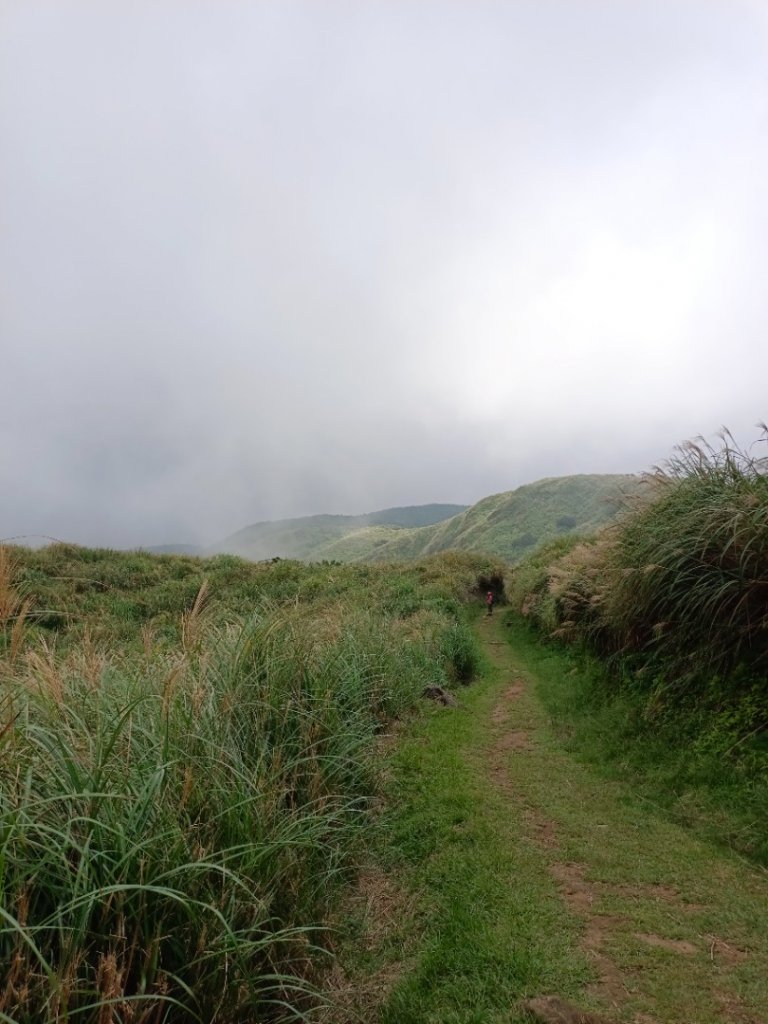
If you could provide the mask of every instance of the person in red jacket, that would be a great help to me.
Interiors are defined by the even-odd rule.
[[[493,611],[494,596],[492,591],[488,591],[486,597],[487,613],[488,617],[492,615]]]

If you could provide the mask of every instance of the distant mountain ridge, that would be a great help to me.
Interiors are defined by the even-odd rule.
[[[481,551],[515,563],[541,544],[567,533],[590,533],[616,517],[625,500],[639,491],[640,477],[624,474],[587,474],[539,480],[510,491],[484,498],[472,506],[438,504],[389,509],[360,516],[322,515],[256,523],[207,548],[202,554],[230,553],[253,560],[279,557],[312,560],[367,561],[406,560],[449,549]]]
[[[542,544],[565,534],[590,534],[617,517],[628,499],[637,494],[641,485],[641,477],[624,474],[587,474],[545,479],[485,498],[448,520],[428,527],[398,532],[382,540],[381,534],[369,534],[370,548],[368,555],[359,555],[366,548],[365,537],[357,533],[340,541],[328,551],[328,556],[345,560],[345,549],[352,545],[350,560],[397,560],[415,558],[450,549],[484,552],[514,563]]]
[[[324,553],[326,549],[347,536],[366,530],[386,530],[388,538],[402,529],[424,528],[456,516],[467,509],[467,505],[434,503],[417,506],[395,507],[361,515],[337,515],[325,514],[289,519],[259,522],[248,526],[206,549],[202,553],[206,555],[221,553],[235,554],[253,560],[281,557],[308,560],[321,560],[329,556]]]

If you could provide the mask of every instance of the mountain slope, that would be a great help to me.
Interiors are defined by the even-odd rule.
[[[364,529],[324,546],[323,557],[344,560],[394,560],[414,558],[448,549],[483,551],[514,563],[540,544],[563,534],[591,532],[614,518],[620,509],[624,498],[637,492],[640,478],[629,475],[604,475],[594,474],[545,479],[507,492],[487,497],[449,520],[417,529],[390,531]]]
[[[368,548],[381,538],[388,540],[405,528],[427,528],[466,510],[467,506],[454,504],[429,504],[425,505],[392,508],[358,516],[322,515],[256,523],[243,529],[208,548],[204,554],[229,553],[256,560],[278,557],[317,560],[338,555],[326,555],[326,549],[351,534],[366,530],[372,531],[360,556],[364,558]],[[356,557],[346,557],[345,561],[356,560]]]
[[[638,491],[638,476],[595,474],[546,479],[483,499],[471,507],[456,505],[429,505],[390,509],[359,516],[324,515],[252,524],[208,549],[205,554],[232,553],[253,560],[281,557],[308,560],[371,561],[406,560],[449,549],[487,552],[514,563],[540,544],[566,533],[590,533],[616,516],[624,497]]]

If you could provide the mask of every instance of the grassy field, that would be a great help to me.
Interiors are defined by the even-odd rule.
[[[0,992],[0,1018],[24,1024],[45,1021],[126,1022],[288,1020],[310,1011],[318,968],[327,962],[329,911],[370,834],[378,776],[377,750],[392,721],[412,713],[427,683],[451,687],[473,676],[477,648],[463,617],[463,603],[500,570],[484,559],[450,556],[404,567],[305,566],[286,562],[256,566],[228,556],[205,560],[93,551],[58,545],[35,552],[0,547],[0,740],[2,744],[0,866],[4,899],[0,916],[0,961],[8,968]]]
[[[593,539],[579,538],[564,512],[554,540],[506,575],[512,611],[470,624],[467,612],[490,587],[503,599],[506,566],[484,556],[446,552],[406,564],[250,563],[225,554],[209,559],[87,550],[61,544],[34,551],[0,547],[0,964],[0,1021],[154,1024],[306,1020],[326,1024],[503,1024],[558,1020],[555,999],[614,1023],[761,1024],[767,1019],[768,703],[765,674],[768,640],[768,480],[764,465],[729,445],[719,450],[690,446],[650,481],[650,496]],[[466,514],[429,528],[452,544],[490,536],[527,495],[514,492]],[[563,481],[549,481],[529,508],[563,511]],[[455,693],[459,706],[424,705],[424,689],[432,684]]]
[[[486,498],[459,516],[430,528],[431,535],[422,549],[425,554],[452,548],[489,551],[511,562],[519,560],[529,550],[549,539],[563,534],[588,531],[613,519],[622,506],[622,498],[636,487],[636,479],[630,476],[580,475],[545,480]],[[392,554],[398,551],[396,542]]]

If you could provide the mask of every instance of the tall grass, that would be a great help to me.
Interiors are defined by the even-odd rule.
[[[726,432],[718,449],[702,442],[683,445],[666,467],[655,474],[656,500],[627,521],[618,533],[612,555],[612,579],[603,601],[604,622],[621,648],[648,648],[680,674],[708,672],[726,676],[740,666],[751,675],[765,669],[768,648],[768,462],[739,449]]]
[[[545,552],[530,568],[522,570],[515,586],[518,606],[543,618],[556,630],[587,638],[603,649],[623,654],[643,653],[683,679],[708,675],[731,676],[737,669],[752,676],[764,671],[768,655],[768,461],[740,449],[726,432],[718,448],[701,441],[685,443],[667,464],[646,477],[650,495],[615,527],[566,550]],[[760,440],[768,440],[768,429]]]
[[[432,566],[414,576],[422,589],[420,607],[406,616],[381,611],[382,572],[375,601],[351,569],[346,594],[338,594],[338,571],[328,567],[325,582],[309,605],[263,597],[247,620],[214,609],[215,585],[198,586],[182,616],[176,644],[159,644],[136,622],[136,638],[114,646],[124,627],[95,638],[80,623],[75,644],[41,643],[39,636],[11,660],[7,645],[0,672],[4,700],[0,728],[0,952],[0,1019],[18,1022],[223,1022],[301,1019],[311,1013],[313,980],[327,944],[324,922],[338,883],[346,877],[370,826],[369,808],[376,781],[375,737],[391,718],[414,706],[426,682],[464,678],[475,658],[471,639],[456,622],[454,566],[441,584]],[[297,582],[320,578],[310,569]]]
[[[768,729],[768,465],[766,456],[767,427],[749,452],[739,447],[725,430],[715,446],[701,439],[681,445],[668,463],[647,476],[647,497],[615,525],[596,536],[559,550],[549,549],[517,572],[512,588],[515,606],[553,635],[584,642],[610,658],[632,685],[649,693],[648,707],[656,711],[685,705],[691,714],[719,715],[726,747]]]
[[[766,864],[768,860],[768,605],[768,431],[764,426],[759,439],[747,452],[725,431],[715,446],[699,440],[681,446],[669,462],[646,477],[646,496],[617,523],[599,534],[542,551],[514,572],[510,590],[513,607],[543,632],[599,656],[600,672],[592,658],[585,659],[588,670],[551,690],[558,698],[552,712],[568,726],[576,746],[620,771],[631,770],[674,815]]]

